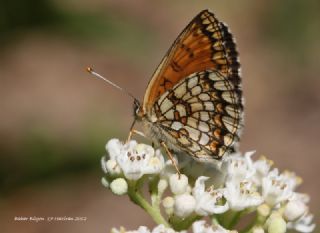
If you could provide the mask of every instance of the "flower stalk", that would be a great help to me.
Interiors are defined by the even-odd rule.
[[[130,200],[145,210],[152,218],[157,224],[162,224],[166,227],[168,227],[170,226],[168,222],[164,219],[160,211],[160,210],[159,206],[155,205],[150,205],[143,196],[140,190],[141,185],[136,181],[130,181],[128,184],[128,194],[130,198]]]

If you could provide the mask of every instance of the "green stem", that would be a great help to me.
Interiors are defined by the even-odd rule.
[[[212,215],[211,219],[212,225],[222,225],[219,223],[218,216],[217,215]]]
[[[212,218],[212,223],[214,221],[218,223],[219,225],[224,226],[223,221],[224,218],[222,217],[225,215],[221,214],[217,214],[219,215],[213,215],[216,217]]]
[[[159,210],[160,206],[161,196],[159,194],[158,189],[159,177],[155,177],[151,179],[149,183],[149,191],[151,198],[151,203],[154,208],[158,208]]]
[[[229,229],[234,228],[234,227],[238,222],[239,221],[241,216],[242,216],[243,211],[239,211],[234,213],[233,214],[229,223],[228,222],[228,226],[227,228]]]
[[[170,227],[169,223],[165,220],[161,214],[161,213],[159,208],[155,208],[148,203],[143,196],[140,191],[141,183],[139,183],[135,181],[128,181],[128,194],[131,200],[132,201],[136,204],[138,205],[146,211],[153,219],[157,224],[162,224],[166,227]]]
[[[181,218],[173,217],[172,217],[170,222],[174,230],[179,231],[186,230],[197,220],[199,220],[203,217],[194,214],[194,215],[189,216],[186,218],[182,220]]]
[[[234,211],[230,210],[222,214],[216,215],[211,219],[214,220],[220,224],[218,225],[220,225],[227,229],[231,230],[239,221],[241,216],[243,215],[244,211]]]
[[[228,229],[229,229],[229,222],[228,220],[232,218],[234,214],[235,213],[231,210],[228,211],[222,214],[218,215],[217,214],[217,219],[220,225],[225,228]]]

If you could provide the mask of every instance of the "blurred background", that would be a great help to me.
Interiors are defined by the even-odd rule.
[[[246,102],[245,109],[246,124],[241,145],[241,151],[255,150],[273,160],[277,168],[295,171],[305,181],[298,191],[308,193],[311,197],[310,207],[317,220],[320,210],[320,186],[318,181],[320,162],[320,91],[319,65],[320,43],[320,2],[316,0],[255,1],[251,0],[237,1],[192,0],[162,1],[96,0],[92,1],[60,0],[0,0],[0,107],[0,220],[1,232],[109,232],[110,227],[123,225],[134,230],[140,225],[154,226],[152,222],[144,212],[128,201],[127,197],[115,197],[100,184],[101,175],[100,158],[105,152],[104,145],[111,137],[126,138],[132,119],[132,100],[98,80],[92,78],[83,70],[88,64],[141,99],[151,75],[178,34],[197,13],[206,8],[211,9],[219,19],[227,23],[236,38],[241,60],[244,92]],[[81,222],[14,222],[14,216],[85,216],[88,220]]]

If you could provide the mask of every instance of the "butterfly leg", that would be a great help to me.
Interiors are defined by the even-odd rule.
[[[146,136],[143,132],[133,129],[131,130],[130,131],[126,142],[129,142],[131,139],[133,134],[136,134],[146,138]]]
[[[133,129],[135,122],[135,120],[134,120],[130,128],[129,134],[126,142],[129,142],[130,141],[133,134],[135,134],[139,135],[143,137],[146,137],[144,133],[140,131]]]
[[[133,129],[132,132],[132,134],[136,134],[146,138],[146,136],[143,132]]]
[[[136,120],[134,120],[131,125],[130,128],[129,134],[126,142],[128,143],[131,139],[132,135],[134,132],[133,133],[134,129],[133,128],[135,124]]]
[[[161,145],[165,150],[173,164],[179,176],[179,179],[181,174],[175,160],[174,159],[172,154],[167,146],[164,142],[159,143],[161,144]]]

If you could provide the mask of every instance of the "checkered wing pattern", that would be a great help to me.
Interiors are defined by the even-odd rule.
[[[150,110],[155,102],[165,91],[169,90],[177,83],[191,74],[209,69],[216,70],[233,82],[236,87],[240,84],[239,71],[240,64],[237,59],[237,54],[232,37],[227,28],[223,23],[218,21],[214,14],[205,9],[197,15],[187,26],[177,38],[159,65],[149,83],[144,97],[143,106],[146,111]]]
[[[185,152],[194,158],[203,161],[222,158],[225,153],[233,150],[235,143],[239,138],[239,132],[241,127],[243,114],[242,95],[240,84],[238,55],[232,36],[225,25],[217,20],[213,13],[205,10],[197,15],[181,33],[165,56],[149,82],[143,102],[143,111],[156,129],[164,136],[172,149]]]
[[[154,104],[153,111],[156,115],[158,120],[157,125],[171,136],[171,138],[181,150],[200,160],[220,159],[226,152],[231,151],[234,144],[239,138],[239,130],[241,126],[242,109],[240,93],[232,82],[218,72],[213,70],[208,70],[195,73],[182,80],[171,89],[165,92]]]

